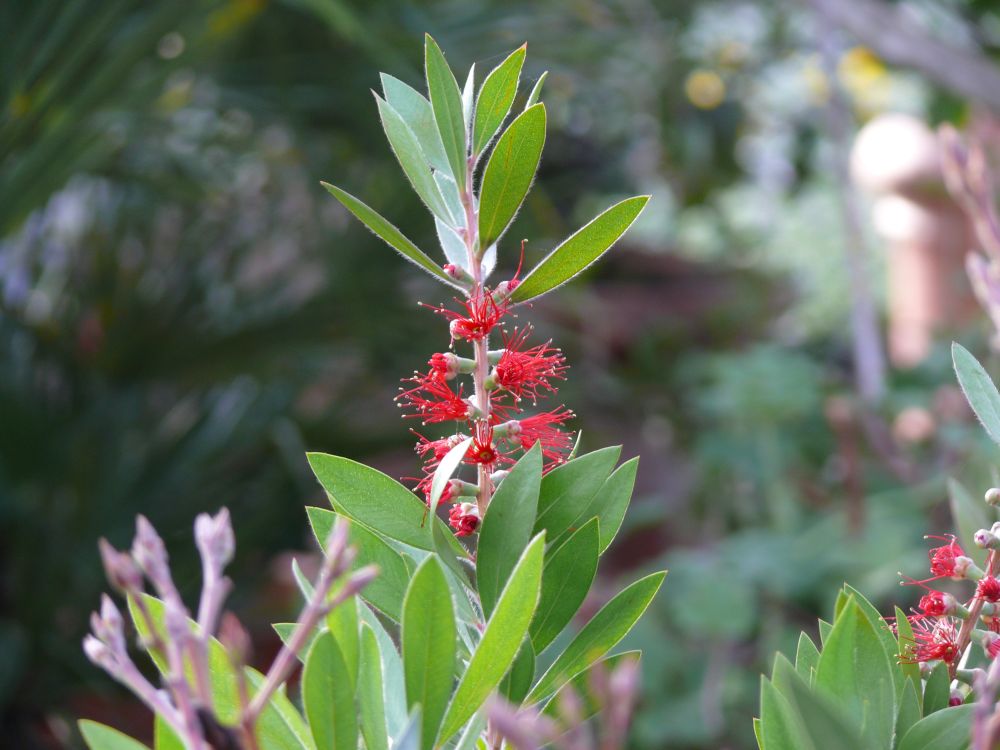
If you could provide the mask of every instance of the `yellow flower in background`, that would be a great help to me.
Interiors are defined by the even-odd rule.
[[[860,115],[869,116],[883,110],[889,102],[891,91],[891,78],[885,65],[872,51],[864,47],[859,46],[852,48],[845,52],[838,63],[837,76],[846,91],[852,99]]]
[[[696,107],[706,110],[716,109],[724,100],[726,95],[726,86],[723,80],[716,72],[705,69],[696,69],[689,74],[684,85],[685,94],[691,103]]]

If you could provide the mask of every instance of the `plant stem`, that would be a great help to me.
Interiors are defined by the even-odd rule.
[[[466,187],[462,200],[465,210],[466,231],[465,240],[473,286],[469,295],[474,298],[487,293],[484,283],[481,258],[478,246],[478,212],[476,208],[473,185],[475,158],[470,156],[467,160]],[[489,423],[491,415],[490,393],[484,386],[489,373],[488,348],[488,336],[484,336],[473,342],[475,366],[473,373],[475,399],[483,420]],[[492,485],[487,468],[481,464],[477,465],[478,476],[478,507],[480,518],[484,516],[491,498]]]
[[[979,619],[985,600],[977,596],[970,607],[968,617],[964,620],[957,639],[956,645],[958,654],[962,654],[969,645],[973,631]],[[986,568],[986,575],[992,577],[996,575],[999,561],[996,551],[991,550],[988,554]],[[954,679],[958,659],[949,666],[950,677]]]

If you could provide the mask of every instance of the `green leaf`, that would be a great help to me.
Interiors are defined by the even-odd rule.
[[[840,617],[836,619],[833,629],[820,657],[816,673],[816,685],[836,700],[855,721],[863,736],[872,747],[891,747],[897,705],[891,665],[879,636],[869,619],[852,597]]]
[[[968,402],[991,439],[1000,444],[1000,393],[985,369],[972,354],[958,343],[952,343],[952,355],[954,367],[958,380]]]
[[[91,720],[82,720],[77,723],[89,750],[149,750],[146,746],[139,742],[115,729]]]
[[[513,52],[487,76],[482,85],[477,99],[473,137],[473,155],[481,154],[500,127],[509,112],[517,91],[520,74],[526,52],[526,44]]]
[[[984,528],[988,529],[997,521],[996,512],[981,499],[976,501],[962,484],[956,480],[949,477],[947,485],[950,509],[955,527],[955,531],[960,539],[972,539],[976,531]],[[965,553],[981,567],[985,566],[987,551],[972,544]]]
[[[922,714],[920,700],[914,681],[906,678],[898,713],[896,717],[895,730],[895,747],[899,747],[901,741],[911,727],[921,719]]]
[[[795,670],[807,683],[811,684],[813,677],[813,671],[817,668],[820,656],[820,653],[815,644],[805,632],[801,632],[797,647],[795,665]]]
[[[840,709],[823,695],[811,690],[799,676],[792,671],[787,687],[781,692],[789,702],[791,709],[799,718],[799,726],[804,733],[803,744],[794,746],[796,750],[800,747],[804,750],[882,750],[891,745],[873,745],[861,735]]]
[[[467,146],[467,134],[463,115],[462,96],[458,84],[439,47],[430,35],[425,35],[425,70],[431,105],[452,174],[455,178],[460,190],[465,190]]]
[[[297,623],[274,623],[272,626],[284,645],[289,644],[297,626]],[[296,655],[298,659],[304,663],[305,657],[319,633],[319,631],[314,631],[306,640],[304,644]]]
[[[411,713],[407,723],[403,731],[393,744],[393,750],[421,750],[421,727],[420,708],[416,706]]]
[[[434,516],[436,512],[440,499],[448,483],[465,456],[472,441],[471,437],[453,446],[440,462],[433,476],[429,504],[429,515]]]
[[[603,554],[615,537],[621,526],[632,496],[638,468],[639,458],[635,457],[617,468],[606,480],[594,497],[587,509],[573,524],[579,526],[594,516],[599,519],[601,536],[599,553]]]
[[[320,184],[375,234],[406,259],[437,278],[452,286],[458,287],[450,277],[445,274],[440,265],[437,264],[387,220],[360,200],[343,190],[326,182]]]
[[[432,168],[451,176],[451,167],[448,161],[430,102],[420,93],[405,83],[383,72],[381,76],[384,98],[399,114],[408,125],[416,137],[423,153]]]
[[[257,722],[257,734],[262,747],[293,748],[307,750],[317,750],[303,719],[283,691],[278,691],[273,695]],[[209,669],[213,707],[222,724],[235,725],[239,719],[241,708],[236,670],[222,645],[214,638],[209,641]],[[159,600],[149,595],[143,595],[143,601],[161,641],[165,638],[163,619],[164,604]],[[144,642],[152,642],[152,633],[135,600],[130,597],[129,610],[138,635]],[[249,668],[244,671],[252,692],[263,683],[264,676]],[[165,668],[164,656],[152,648],[147,651],[162,674]],[[197,625],[190,621],[191,631],[196,631]],[[193,671],[189,670],[190,676],[193,680]]]
[[[462,90],[462,105],[463,119],[465,126],[467,132],[471,132],[475,90],[475,63],[470,68],[465,84]]]
[[[549,253],[523,280],[513,293],[511,299],[514,303],[524,302],[544,294],[565,283],[588,267],[607,251],[632,224],[649,200],[649,196],[638,196],[623,201],[609,208],[575,233]]]
[[[943,662],[935,666],[924,684],[923,711],[925,717],[949,707],[950,695],[950,677],[947,666]]]
[[[332,498],[334,508],[379,534],[423,550],[433,551],[433,543],[430,533],[430,523],[440,524],[447,532],[442,521],[436,518],[432,521],[428,518],[426,505],[399,482],[376,470],[345,458],[319,453],[308,453],[307,457],[317,479]],[[459,555],[463,552],[461,545],[452,537],[450,544]]]
[[[154,750],[187,750],[184,744],[173,730],[158,713],[154,720]]]
[[[899,745],[899,750],[966,750],[969,746],[972,719],[975,709],[975,705],[967,704],[938,711],[922,719],[913,725],[905,735]]]
[[[499,691],[507,700],[516,705],[520,703],[527,694],[534,680],[535,662],[535,653],[530,640],[526,639],[522,644],[508,672],[500,683]]]
[[[571,526],[589,506],[611,472],[621,453],[621,446],[611,446],[579,457],[557,467],[543,476],[538,505],[538,514],[535,522],[534,533],[545,530],[553,544],[559,544],[564,533],[568,531],[572,532]]]
[[[651,602],[666,575],[664,571],[649,575],[630,585],[607,603],[581,630],[569,645],[544,674],[526,698],[526,703],[536,703],[581,672],[606,653],[626,635]]]
[[[451,693],[455,659],[457,634],[451,594],[444,571],[435,555],[429,555],[414,574],[404,602],[401,642],[408,709],[420,705],[422,711],[421,748],[431,750],[434,746],[440,724]]]
[[[798,721],[797,713],[793,710],[787,699],[780,693],[772,683],[762,676],[761,681],[761,699],[760,736],[759,743],[761,750],[805,750],[808,742]]]
[[[339,648],[353,688],[357,683],[360,653],[358,611],[358,597],[351,597],[335,608],[329,613],[326,619],[328,630],[333,636]]]
[[[530,630],[532,644],[538,653],[545,649],[572,619],[585,599],[595,575],[598,562],[600,531],[598,519],[593,518],[547,556],[543,572],[540,602]]]
[[[522,552],[529,542],[534,524],[542,476],[542,462],[541,447],[537,442],[517,463],[500,483],[488,507],[480,531],[476,561],[477,583],[484,614],[489,617],[500,594]]]
[[[359,709],[359,720],[366,750],[388,750],[388,737],[385,716],[383,669],[378,640],[374,630],[367,624],[363,624],[361,628],[359,669],[357,690]]]
[[[358,551],[352,568],[356,569],[373,563],[379,567],[379,574],[360,592],[363,599],[397,622],[401,619],[403,597],[409,581],[409,574],[402,556],[378,536],[359,523],[352,523],[349,532],[349,541]],[[320,546],[324,548],[337,515],[333,511],[311,506],[306,508],[309,520]]]
[[[526,634],[539,599],[544,551],[545,534],[539,534],[528,545],[514,569],[487,624],[482,637],[455,692],[445,717],[440,740],[447,741],[477,711],[491,692],[496,688],[512,663]]]
[[[895,618],[897,633],[897,647],[894,660],[898,665],[904,679],[908,676],[916,686],[922,685],[920,667],[918,663],[903,661],[902,659],[908,646],[915,643],[911,624],[903,611],[897,606],[895,610]]]
[[[895,694],[898,699],[901,695],[904,685],[904,673],[897,665],[899,653],[899,645],[888,624],[873,604],[857,590],[848,584],[845,584],[843,590],[856,604],[869,621],[881,644],[887,661],[891,668],[890,670],[893,681]]]
[[[480,248],[485,248],[497,241],[512,222],[530,188],[538,166],[545,139],[546,117],[544,105],[538,104],[519,115],[501,135],[491,154],[484,171],[480,193],[479,236]]]
[[[525,109],[528,109],[536,104],[539,100],[541,89],[548,75],[548,71],[543,72],[534,85],[526,102]]]
[[[458,218],[452,216],[433,176],[427,160],[414,133],[398,112],[377,94],[376,99],[383,128],[389,141],[391,148],[413,189],[431,212],[452,226],[458,225]]]
[[[393,640],[372,609],[366,606],[360,609],[360,620],[374,631],[380,652],[382,669],[383,697],[385,705],[385,719],[389,736],[396,736],[401,733],[407,720],[407,714],[405,698],[405,681],[402,661]]]
[[[354,691],[347,666],[337,642],[331,633],[327,632],[318,636],[308,654],[302,676],[302,699],[310,730],[318,748],[333,750],[357,750],[358,730],[354,700]]]
[[[821,645],[825,645],[828,639],[833,626],[829,623],[821,619],[818,622],[818,628],[820,635]]]

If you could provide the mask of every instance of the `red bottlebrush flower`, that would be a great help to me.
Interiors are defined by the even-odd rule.
[[[558,427],[576,415],[572,411],[560,407],[555,410],[534,415],[518,420],[503,423],[508,440],[517,441],[522,449],[528,450],[538,441],[541,445],[544,458],[557,464],[564,462],[572,447],[574,434]]]
[[[424,477],[420,479],[415,488],[415,491],[423,495],[425,504],[430,504],[434,471],[433,470],[426,473]],[[453,483],[449,481],[442,492],[439,503],[446,503],[454,498]]]
[[[913,641],[902,646],[903,653],[900,654],[900,660],[905,663],[915,663],[941,660],[950,665],[959,655],[957,643],[958,629],[953,618],[931,618],[920,615],[915,615],[908,618],[913,631]]]
[[[445,382],[437,379],[431,374],[426,375],[417,375],[406,380],[416,383],[416,387],[401,392],[396,399],[401,408],[412,409],[412,412],[403,415],[408,418],[421,418],[424,424],[452,421],[464,421],[470,418],[473,411],[472,406],[463,398],[461,387],[457,393]]]
[[[992,576],[987,576],[980,580],[977,585],[976,592],[976,596],[983,599],[988,602],[993,603],[1000,601],[1000,580]]]
[[[487,421],[478,421],[475,426],[473,441],[468,450],[465,457],[465,463],[482,465],[491,472],[497,463],[506,457],[494,442],[494,429]]]
[[[456,532],[456,536],[462,537],[470,535],[477,530],[481,520],[477,506],[473,503],[466,502],[454,505],[449,514],[449,522]]]
[[[923,596],[918,603],[918,607],[924,615],[935,617],[940,617],[949,614],[954,610],[955,604],[954,597],[941,591],[930,590],[929,593]]]
[[[525,395],[529,395],[536,402],[541,390],[556,391],[555,387],[550,383],[550,379],[564,379],[563,373],[567,368],[564,357],[559,349],[550,346],[551,341],[527,349],[523,348],[530,330],[526,328],[515,332],[512,337],[505,337],[504,350],[494,370],[493,378],[497,384],[519,400]]]
[[[429,439],[417,432],[412,432],[418,436],[419,440],[415,447],[415,450],[421,458],[433,464],[434,469],[449,451],[468,437],[460,433],[443,438],[433,440]]]
[[[928,555],[932,576],[919,581],[913,580],[909,583],[922,584],[943,578],[961,578],[966,568],[958,569],[959,558],[966,558],[965,552],[957,542],[955,535],[945,536],[928,536],[927,539],[937,539],[948,543],[928,550]]]
[[[443,307],[429,307],[449,320],[452,339],[463,339],[469,341],[477,341],[486,337],[509,310],[509,304],[505,299],[495,300],[493,294],[484,288],[480,293],[471,296],[465,300],[458,300],[465,309],[463,314]]]
[[[960,695],[952,694],[949,700],[949,707],[954,707],[962,705],[964,703],[964,699]]]
[[[434,353],[428,362],[431,369],[427,377],[434,377],[440,380],[451,380],[458,374],[459,370],[458,357],[452,353]]]

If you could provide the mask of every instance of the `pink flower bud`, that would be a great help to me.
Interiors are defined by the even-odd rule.
[[[158,588],[170,579],[167,553],[162,540],[150,522],[144,516],[138,515],[136,523],[136,532],[132,548],[132,556],[153,583]]]
[[[196,518],[194,530],[196,543],[203,559],[219,573],[232,558],[235,550],[235,541],[229,513],[226,508],[222,508],[214,517],[202,513]]]
[[[116,669],[117,665],[117,661],[113,653],[109,647],[93,635],[88,634],[83,640],[83,650],[90,661],[97,666],[110,672]]]
[[[129,554],[116,550],[106,539],[101,538],[98,544],[103,566],[108,580],[117,590],[132,594],[138,593],[142,588],[142,574],[135,562]]]

